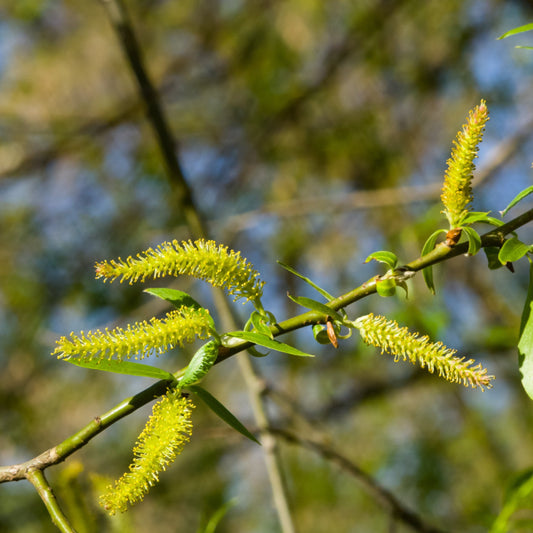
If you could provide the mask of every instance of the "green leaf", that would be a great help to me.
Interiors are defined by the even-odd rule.
[[[212,340],[203,345],[194,355],[189,364],[184,374],[179,383],[180,388],[189,386],[201,380],[207,373],[214,364],[218,355],[218,349],[220,345],[219,341]]]
[[[74,358],[63,359],[70,363],[80,367],[128,375],[139,376],[165,380],[176,381],[175,377],[169,372],[159,368],[144,364],[127,361],[110,360],[104,359],[99,361],[91,360],[82,360]]]
[[[431,252],[435,247],[438,236],[443,233],[446,234],[446,230],[441,229],[434,232],[426,241],[423,247],[421,254],[423,256]],[[433,278],[433,272],[432,265],[423,269],[423,276],[427,286],[430,291],[435,295],[435,290]]]
[[[297,356],[314,357],[314,355],[303,352],[284,343],[271,339],[267,336],[253,332],[238,331],[227,333],[228,336],[237,338],[277,351]]]
[[[491,527],[490,533],[507,533],[515,530],[512,517],[515,512],[521,509],[530,509],[531,496],[533,493],[533,469],[530,468],[520,473],[513,481],[505,492],[503,506],[498,516]],[[533,522],[530,520],[524,523],[521,519],[521,527],[528,526],[528,529],[532,529]],[[527,529],[520,529],[524,531]]]
[[[508,262],[513,262],[519,260],[531,250],[531,247],[522,242],[516,237],[511,238],[506,240],[501,248],[499,252],[498,257],[501,263],[505,265]]]
[[[467,227],[462,227],[463,231],[467,238],[469,243],[468,254],[472,256],[477,254],[481,248],[481,238],[477,232],[473,228]]]
[[[251,315],[250,320],[253,326],[258,332],[270,337],[273,338],[273,335],[266,321],[267,317],[265,317],[255,310]]]
[[[326,345],[331,343],[326,330],[325,328],[326,327],[321,324],[315,324],[312,329],[315,340],[320,344]]]
[[[394,269],[398,264],[398,260],[397,256],[393,253],[388,251],[378,251],[371,254],[366,258],[365,263],[371,262],[369,261],[374,260],[379,262],[384,263],[388,265],[390,269]]]
[[[291,267],[279,261],[276,262],[282,267],[298,277],[307,283],[320,293],[320,294],[329,301],[335,298],[326,291],[317,285],[308,278],[298,272]]]
[[[489,269],[494,270],[501,268],[504,266],[499,259],[499,254],[500,248],[496,247],[485,247],[483,250],[486,255]]]
[[[183,306],[190,307],[197,309],[203,307],[188,294],[179,290],[167,288],[148,288],[143,291],[147,293],[160,298],[170,303],[178,309]]]
[[[300,296],[293,297],[288,293],[288,297],[296,303],[302,306],[320,313],[330,317],[335,320],[342,322],[343,318],[338,312],[324,304],[315,300],[305,297],[298,297]]]
[[[396,284],[394,279],[388,278],[389,279],[377,280],[376,283],[376,290],[379,295],[383,297],[389,297],[394,295],[396,291]]]
[[[530,194],[533,193],[533,186],[530,186],[522,191],[516,196],[515,197],[504,210],[499,213],[503,216],[513,207],[524,198]]]
[[[533,399],[533,313],[531,313],[531,308],[533,301],[533,264],[530,264],[529,287],[521,319],[520,332],[518,345],[519,361],[519,369],[522,375],[522,385],[529,396]]]
[[[508,37],[514,35],[524,32],[533,30],[533,23],[528,23],[530,24],[523,25],[510,30],[499,37],[498,36],[498,40],[500,40]]]
[[[246,437],[260,445],[260,443],[251,433],[227,408],[205,389],[197,385],[192,385],[187,388],[195,394],[218,416],[231,427]]]
[[[493,218],[488,216],[490,212],[470,212],[466,214],[464,218],[460,222],[460,226],[472,224],[478,222],[482,222],[491,223],[490,219]]]

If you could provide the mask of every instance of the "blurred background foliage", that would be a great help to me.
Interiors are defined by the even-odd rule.
[[[141,0],[127,2],[152,76],[177,139],[185,172],[212,238],[239,250],[264,274],[266,307],[280,320],[300,311],[284,293],[317,296],[275,263],[281,259],[337,295],[383,271],[363,259],[380,248],[394,251],[404,263],[417,257],[428,234],[444,224],[437,198],[453,138],[473,106],[486,98],[491,114],[478,162],[474,210],[498,212],[530,181],[533,146],[532,53],[514,48],[518,39],[496,40],[503,32],[533,19],[531,2],[516,0],[358,0],[327,2],[319,0]],[[166,310],[138,287],[94,281],[94,261],[130,255],[168,239],[189,239],[131,75],[101,3],[76,0],[0,0],[0,465],[24,461],[56,444],[147,382],[71,367],[50,357],[56,338],[73,330],[96,328],[149,318]],[[265,378],[273,425],[328,444],[349,458],[424,519],[449,531],[484,532],[500,509],[504,487],[517,472],[533,465],[533,407],[520,385],[515,346],[527,281],[527,265],[516,264],[516,272],[487,270],[483,256],[457,258],[437,268],[437,296],[430,295],[418,275],[411,283],[409,297],[369,298],[348,309],[351,318],[370,311],[384,313],[483,362],[498,379],[489,392],[466,390],[381,356],[352,337],[337,349],[316,345],[309,330],[284,339],[318,355],[312,362],[275,354],[255,362]],[[196,531],[226,501],[237,500],[216,531],[269,533],[278,529],[261,452],[199,406],[192,441],[142,504],[112,522],[102,516],[94,500],[102,476],[118,477],[129,465],[132,444],[150,410],[146,408],[111,428],[48,475],[82,531]],[[391,516],[347,472],[310,451],[285,443],[282,448],[295,521],[300,531],[364,532],[389,530]],[[0,531],[29,532],[56,531],[30,484],[23,482],[0,487]],[[250,427],[255,427],[238,365],[231,359],[214,369],[205,385]],[[172,371],[187,363],[190,352],[177,349],[156,362]],[[181,279],[176,286],[210,305],[207,287]]]

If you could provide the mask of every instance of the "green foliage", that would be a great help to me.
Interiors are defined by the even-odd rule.
[[[220,418],[232,428],[240,433],[247,438],[260,445],[260,443],[250,432],[227,408],[205,389],[197,385],[189,385],[187,388],[196,395]]]
[[[529,396],[533,400],[533,314],[531,309],[533,302],[533,264],[530,264],[529,285],[527,295],[522,314],[520,328],[518,346],[519,362],[519,366],[522,377],[522,385]]]
[[[498,39],[503,39],[521,33],[533,30],[533,23],[527,23],[529,24],[522,25],[506,32],[506,33],[502,34]],[[521,46],[519,45],[515,47],[518,48],[533,49],[533,47],[529,46]]]
[[[240,331],[236,332],[230,332],[226,334],[229,337],[238,339],[265,347],[269,349],[295,356],[314,357],[313,354],[306,353],[285,343],[280,342],[272,339],[267,335],[255,332]],[[226,346],[231,345],[231,341],[223,340]]]
[[[182,377],[179,384],[180,388],[185,388],[202,380],[214,364],[218,355],[218,349],[220,345],[219,341],[213,340],[203,345],[199,350],[197,350],[187,367],[185,372]]]
[[[516,476],[506,491],[502,508],[498,516],[490,529],[490,533],[507,533],[511,531],[527,531],[533,529],[533,516],[531,516],[531,498],[533,494],[533,469],[527,469]],[[525,515],[521,517],[517,515],[520,510],[525,511]]]

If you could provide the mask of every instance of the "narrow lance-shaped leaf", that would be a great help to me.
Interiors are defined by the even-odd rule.
[[[178,309],[183,306],[190,307],[197,309],[202,308],[202,307],[197,301],[184,291],[168,288],[148,288],[143,291],[147,293],[162,299],[171,303],[174,307]]]
[[[127,361],[107,360],[93,361],[95,360],[83,360],[71,358],[66,361],[77,366],[85,368],[128,375],[153,378],[163,380],[176,381],[176,378],[169,372],[159,368],[149,365]]]
[[[446,230],[441,229],[434,232],[426,241],[423,247],[421,254],[422,256],[426,255],[432,251],[435,247],[437,239],[440,234],[446,234]],[[430,291],[435,295],[435,289],[433,277],[433,272],[432,265],[423,269],[423,276],[427,286]]]
[[[280,266],[281,266],[307,283],[320,293],[324,298],[331,301],[334,297],[326,291],[317,285],[311,280],[305,276],[301,274],[291,267],[285,264],[280,261],[277,261]]]
[[[529,186],[518,194],[515,197],[504,210],[500,212],[502,216],[503,216],[513,207],[517,204],[523,199],[529,195],[533,193],[533,186]]]
[[[497,38],[499,39],[503,39],[516,34],[533,30],[533,23],[530,23],[523,25],[510,30],[499,37]]]
[[[259,333],[253,332],[238,331],[236,332],[227,333],[228,336],[240,339],[277,351],[297,356],[314,357],[314,355],[303,352],[291,346],[272,339],[265,335]]]
[[[192,385],[187,388],[194,393],[218,416],[226,423],[244,436],[258,444],[261,444],[246,427],[217,399],[205,389],[197,385]]]
[[[302,306],[330,317],[334,320],[342,322],[343,318],[339,313],[325,304],[317,301],[310,298],[298,296],[293,297],[288,293],[288,297],[296,303]]]

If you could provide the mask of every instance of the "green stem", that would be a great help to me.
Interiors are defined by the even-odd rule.
[[[44,452],[30,461],[16,465],[0,467],[0,483],[19,480],[26,478],[27,472],[33,468],[43,468],[63,461],[71,454],[82,447],[98,434],[112,424],[165,393],[168,385],[168,381],[159,381],[150,387],[135,395],[122,401],[106,413],[96,418],[90,423],[79,431],[55,447]],[[407,264],[413,270],[418,271],[426,267],[449,259],[467,252],[468,244],[464,243],[451,248],[439,245],[430,253]],[[533,208],[508,223],[487,233],[482,236],[482,246],[492,246],[500,244],[504,236],[533,220]],[[273,335],[278,335],[324,321],[324,316],[314,311],[310,311],[286,320],[272,327]],[[374,277],[359,287],[331,301],[328,305],[337,310],[376,292]],[[251,343],[243,341],[228,349],[222,345],[219,349],[218,363],[250,347]],[[174,375],[179,378],[183,374],[184,369]]]
[[[40,469],[31,469],[27,471],[26,478],[33,484],[44,503],[49,513],[54,524],[64,533],[76,533],[75,529],[72,527],[67,518],[61,509],[51,487],[46,479],[42,470]]]

